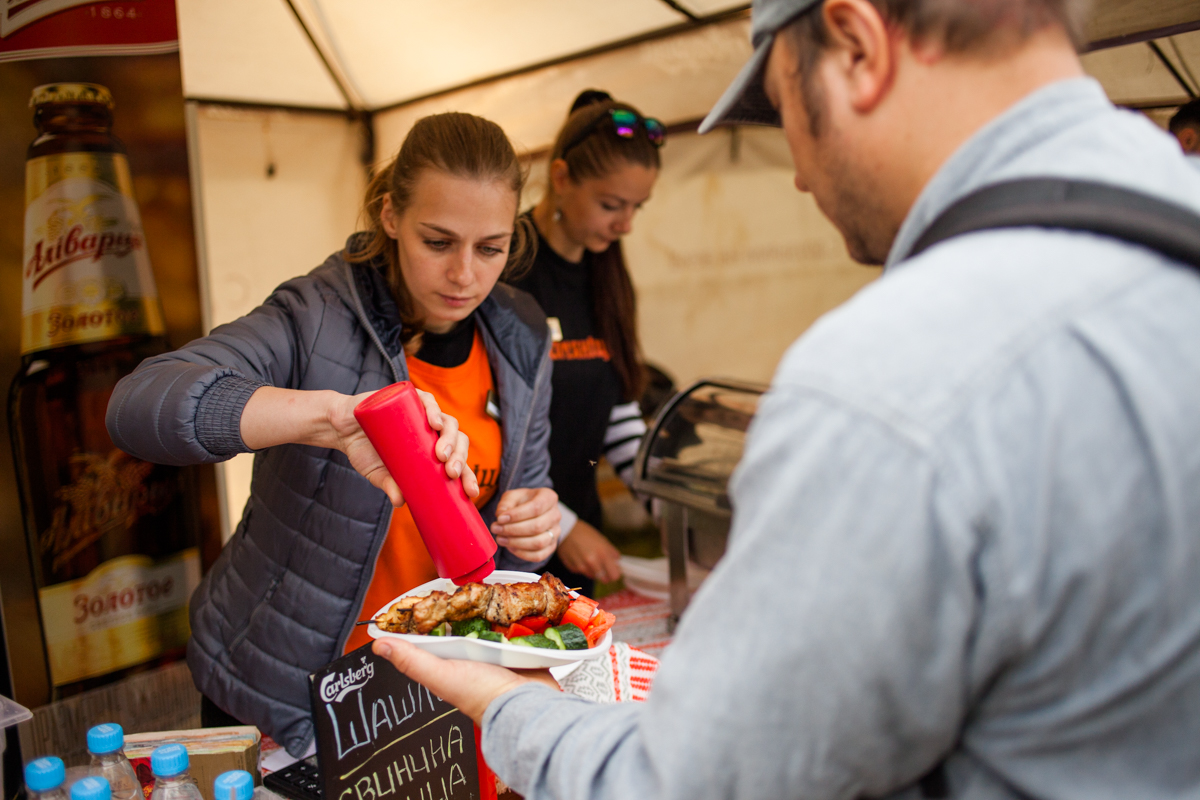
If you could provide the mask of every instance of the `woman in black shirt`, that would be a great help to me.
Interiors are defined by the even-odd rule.
[[[530,213],[540,236],[535,266],[515,285],[535,296],[548,316],[552,337],[551,476],[560,499],[562,538],[549,570],[590,592],[593,580],[612,581],[620,577],[619,553],[600,532],[601,510],[594,467],[604,454],[620,477],[629,484],[637,446],[646,429],[637,402],[644,384],[637,333],[635,295],[622,253],[620,238],[630,232],[633,215],[649,197],[660,168],[659,150],[666,136],[662,124],[603,92],[588,89],[577,98],[551,152],[547,194]]]

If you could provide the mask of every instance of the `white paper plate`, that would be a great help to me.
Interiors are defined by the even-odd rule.
[[[476,661],[516,669],[531,669],[556,667],[596,658],[606,653],[611,644],[612,634],[609,630],[597,647],[584,650],[552,650],[459,637],[447,637],[393,633],[382,630],[373,621],[368,627],[368,634],[373,638],[397,638],[413,644],[442,658]],[[453,593],[457,588],[450,579],[436,579],[413,589],[393,599],[372,615],[375,619],[381,616],[395,603],[407,596],[423,597],[436,590]],[[531,573],[497,570],[483,580],[487,584],[503,584],[538,581],[541,576]]]

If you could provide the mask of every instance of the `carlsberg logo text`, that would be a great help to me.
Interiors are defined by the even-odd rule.
[[[374,663],[365,663],[361,668],[350,668],[341,673],[329,675],[322,679],[319,689],[320,697],[326,702],[340,702],[346,694],[365,685],[374,676]]]
[[[121,258],[142,247],[142,236],[136,232],[124,232],[84,233],[83,225],[75,225],[63,236],[51,244],[43,240],[37,242],[26,266],[24,279],[32,280],[34,289],[51,273],[62,267],[74,262],[89,259],[97,261],[106,256]]]

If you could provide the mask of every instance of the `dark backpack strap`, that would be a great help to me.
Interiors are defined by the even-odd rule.
[[[951,205],[924,231],[905,258],[911,258],[947,239],[970,232],[1020,227],[1034,227],[1088,232],[1104,235],[1146,247],[1200,271],[1200,215],[1180,206],[1134,191],[1103,183],[1053,178],[1029,178],[989,185],[970,194]],[[944,761],[936,765],[917,782],[922,797],[931,799],[950,797]]]
[[[1028,178],[994,184],[975,191],[950,206],[926,229],[905,257],[910,258],[947,239],[970,232],[1017,227],[1036,227],[1089,232],[1108,236],[1152,249],[1172,259],[1200,269],[1200,215],[1184,207],[1135,191],[1104,183],[1054,178]]]

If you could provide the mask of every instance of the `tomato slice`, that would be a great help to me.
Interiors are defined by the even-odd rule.
[[[521,619],[518,624],[523,625],[534,633],[543,633],[549,625],[549,619],[544,616],[531,616]]]
[[[603,638],[606,633],[612,628],[616,620],[615,614],[606,611],[600,610],[585,633],[588,642],[589,648],[597,646]]]
[[[597,601],[582,595],[578,595],[580,596],[575,597],[572,602],[581,602],[586,604],[594,608],[598,607],[599,603]]]
[[[533,635],[534,631],[519,622],[515,622],[509,627],[507,633],[505,634],[508,639],[512,639],[517,637]]]
[[[591,606],[585,603],[575,601],[570,605],[560,621],[560,624],[573,624],[580,628],[581,631],[586,631],[595,609]]]

